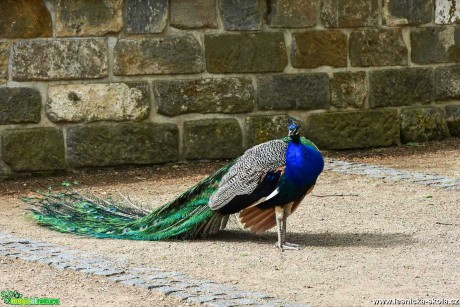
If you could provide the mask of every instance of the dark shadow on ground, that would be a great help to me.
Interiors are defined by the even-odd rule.
[[[312,246],[319,247],[357,247],[362,246],[378,248],[412,244],[416,242],[411,235],[399,233],[388,233],[384,234],[363,232],[364,233],[291,233],[287,233],[287,241],[293,243],[299,244],[304,247]],[[275,244],[277,237],[277,233],[268,233],[259,235],[240,230],[226,230],[220,232],[211,238],[209,238],[210,241],[215,240],[227,242],[256,242],[262,244]]]

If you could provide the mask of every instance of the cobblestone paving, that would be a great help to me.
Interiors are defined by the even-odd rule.
[[[453,178],[440,175],[433,175],[410,171],[404,170],[400,170],[386,167],[363,163],[347,162],[338,160],[326,159],[326,170],[327,170],[339,173],[350,174],[363,175],[378,179],[383,179],[391,181],[418,184],[438,188],[442,188],[454,190],[460,190],[460,179]]]
[[[310,306],[279,300],[270,295],[249,291],[240,290],[236,288],[223,285],[210,281],[194,279],[185,274],[178,272],[173,272],[151,267],[131,268],[127,261],[121,261],[98,257],[76,250],[72,250],[49,243],[22,238],[0,232],[0,256],[6,256],[23,260],[44,263],[60,269],[69,269],[90,274],[106,276],[110,280],[128,285],[145,288],[178,298],[191,303],[199,303],[208,306],[240,306],[245,305],[270,306]],[[396,169],[368,164],[326,159],[326,170],[347,174],[365,175],[373,178],[404,182],[454,190],[460,190],[460,180],[440,175],[432,175]]]
[[[250,305],[263,306],[311,306],[279,300],[269,294],[240,290],[236,288],[223,285],[210,281],[193,279],[184,273],[168,271],[152,267],[130,267],[128,261],[117,261],[107,258],[96,257],[88,253],[70,249],[49,243],[23,238],[0,232],[0,255],[28,261],[44,263],[59,269],[69,269],[90,274],[106,276],[110,280],[132,286],[145,288],[189,302],[218,307]]]

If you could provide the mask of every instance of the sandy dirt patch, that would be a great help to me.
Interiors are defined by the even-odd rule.
[[[348,150],[332,152],[327,152],[326,155],[332,158],[340,159],[350,161],[370,163],[401,169],[411,170],[424,173],[444,175],[454,178],[460,178],[460,138],[452,138],[441,142],[418,143],[408,146],[408,145],[396,147],[384,148],[377,148],[362,150]]]

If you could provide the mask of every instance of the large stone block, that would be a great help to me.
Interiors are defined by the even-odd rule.
[[[271,27],[283,27],[287,28],[308,27],[316,25],[318,17],[318,0],[273,0],[269,2],[270,7],[269,11],[268,22]]]
[[[67,138],[67,155],[69,163],[74,167],[97,166],[119,165],[126,164],[148,164],[172,162],[178,160],[178,130],[176,126],[172,124],[132,123],[125,123],[121,124],[95,124],[74,126],[68,127]]]
[[[14,171],[36,171],[57,170],[65,168],[65,151],[63,134],[61,130],[53,128],[32,128],[28,129],[9,130],[5,131],[2,137],[2,154],[4,162],[10,166]]]
[[[315,68],[320,66],[347,67],[347,35],[339,31],[308,31],[304,32],[293,33],[293,40],[291,52],[291,56],[292,66],[298,68]]]
[[[417,108],[409,108],[401,110],[401,139],[402,143],[413,142],[422,142],[434,140],[441,140],[450,136],[448,127],[442,111],[441,109],[434,107],[421,107]]]
[[[125,0],[125,29],[127,33],[133,34],[156,33],[161,33],[165,29],[168,16],[168,0]]]
[[[207,119],[205,120],[198,120],[186,121],[184,124],[184,149],[186,159],[212,159],[233,158],[238,156],[243,153],[242,140],[242,131],[236,119]]]
[[[458,66],[440,67],[435,70],[435,76],[436,98],[437,100],[460,99],[460,66],[456,65]]]
[[[307,118],[305,131],[308,138],[314,142],[319,148],[326,149],[344,149],[386,146],[396,144],[399,138],[399,124],[397,110],[372,110],[370,111],[336,112],[318,113],[309,114]]]
[[[119,32],[123,27],[122,7],[123,1],[119,0],[91,1],[93,0],[58,0],[56,3],[56,32],[57,36],[101,36],[106,34]]]
[[[258,144],[287,136],[288,115],[265,115],[263,116],[252,116],[246,117],[245,122],[246,127],[247,131],[246,137],[247,141],[247,149]]]
[[[369,80],[370,84],[369,99],[369,104],[371,108],[379,107],[412,105],[418,103],[428,103],[432,101],[434,97],[434,87],[432,77],[432,69],[426,68],[415,68],[411,69],[395,69],[371,71]]]
[[[424,27],[411,30],[411,44],[412,48],[411,53],[411,57],[413,62],[421,64],[444,63],[451,62],[460,62],[460,29],[451,27]]]
[[[255,34],[234,34],[212,35],[205,35],[206,60],[208,71],[213,73],[252,72],[282,72],[287,64],[287,56],[283,33],[259,33]]]
[[[344,108],[348,107],[363,108],[368,95],[368,89],[366,73],[362,71],[360,72],[338,72],[334,73],[330,83],[331,91],[331,104],[338,108]]]
[[[0,42],[0,84],[4,83],[8,81],[8,67],[10,50],[11,44],[7,42]]]
[[[401,29],[363,29],[354,31],[350,34],[349,45],[349,50],[351,65],[354,66],[378,66],[401,65],[407,65],[408,59],[408,51],[404,42]]]
[[[428,23],[432,22],[433,18],[433,10],[434,0],[383,0],[383,23],[390,26],[407,25],[416,25]]]
[[[114,75],[133,75],[156,74],[177,74],[198,73],[204,71],[204,58],[203,51],[197,39],[191,35],[170,35],[162,37],[143,39],[120,39],[114,48]]]
[[[38,90],[30,88],[18,87],[20,88],[0,88],[0,124],[36,123],[40,122],[41,114],[41,96]]]
[[[238,113],[249,112],[254,109],[255,101],[255,95],[251,80],[250,78],[225,78],[211,79],[187,80],[155,81],[153,82],[155,100],[158,106],[158,112],[166,115],[173,116],[188,113]]]
[[[373,26],[378,26],[378,0],[323,0],[321,4],[321,18],[326,27],[350,27]]]
[[[233,31],[248,30],[260,30],[262,26],[262,23],[265,6],[264,2],[260,0],[218,0],[219,8],[220,13],[225,30]]]
[[[17,42],[13,47],[12,63],[13,67],[12,74],[15,81],[39,80],[79,79],[98,78],[106,77],[108,74],[108,52],[107,41],[104,39],[81,39],[77,40],[63,39],[64,40],[46,41],[25,41]]]
[[[309,74],[277,75],[267,75],[257,77],[258,99],[258,105],[260,110],[284,110],[301,109],[305,110],[326,109],[329,107],[329,76],[325,73],[313,73]]]
[[[436,24],[453,24],[455,23],[460,24],[460,1],[456,0],[436,0],[435,21]]]
[[[460,105],[449,105],[445,107],[446,115],[446,120],[449,130],[450,134],[453,136],[460,137]]]
[[[51,13],[46,9],[45,1],[29,0],[2,0],[0,3],[0,12],[1,16],[0,21],[0,38],[26,38],[47,37],[51,37],[53,32]]]
[[[50,120],[54,122],[89,122],[105,120],[112,121],[135,120],[141,120],[148,117],[150,109],[150,97],[147,83],[111,83],[109,84],[78,84],[56,85],[50,85],[48,91],[48,101],[46,107],[46,112]]]
[[[216,4],[216,0],[202,0],[198,1],[180,0],[171,0],[171,26],[178,28],[217,28]]]

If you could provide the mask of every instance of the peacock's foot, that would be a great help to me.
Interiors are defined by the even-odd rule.
[[[278,241],[275,245],[275,247],[278,247],[281,251],[288,250],[300,250],[300,245],[286,242],[282,244],[281,245]]]
[[[301,246],[302,245],[286,242],[284,244],[285,247],[289,247],[289,249],[298,250],[300,250]]]

